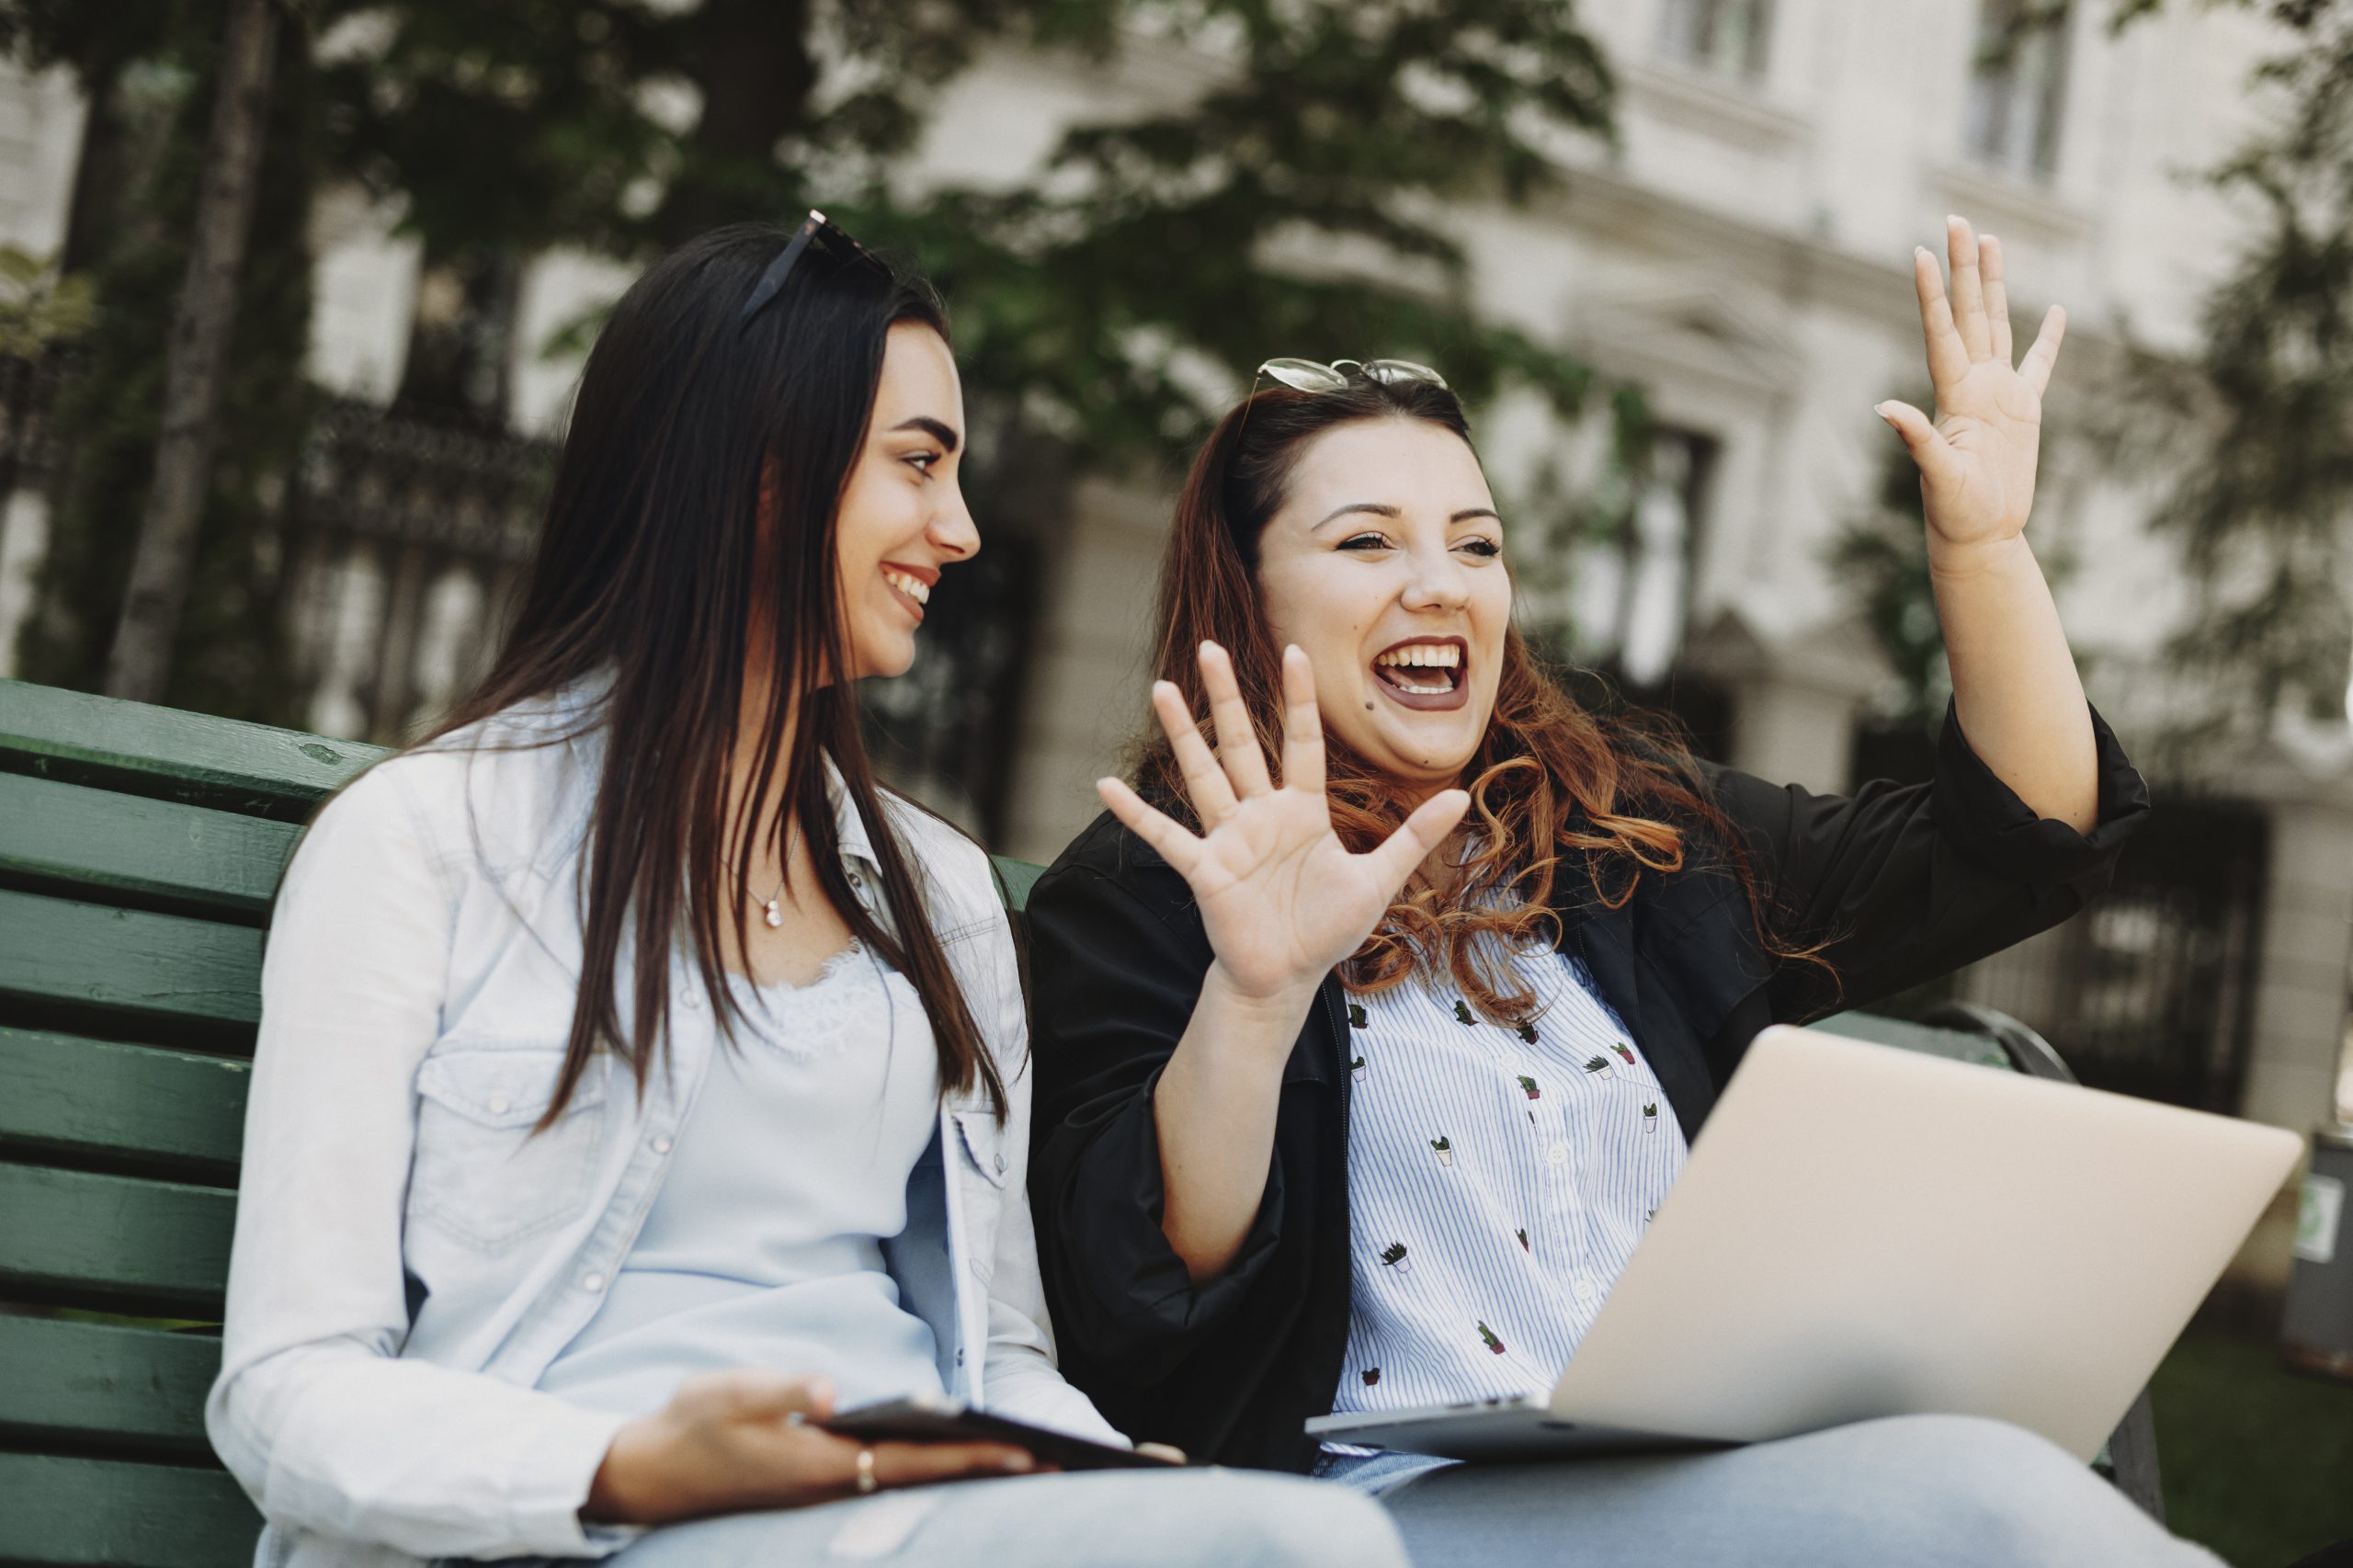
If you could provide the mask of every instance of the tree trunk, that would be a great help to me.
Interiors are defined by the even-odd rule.
[[[108,663],[106,688],[109,695],[151,702],[163,699],[208,488],[224,364],[237,307],[240,278],[253,210],[276,50],[277,0],[229,0],[204,173],[199,194],[189,256],[169,347],[161,432],[125,598]]]
[[[776,144],[804,122],[819,69],[807,36],[812,25],[809,0],[706,0],[695,18],[688,70],[702,100],[702,111],[689,140],[687,163],[653,221],[662,243],[676,244],[723,222],[760,219],[790,227],[802,214],[772,210]]]

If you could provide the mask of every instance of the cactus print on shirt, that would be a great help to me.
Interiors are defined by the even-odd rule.
[[[1595,990],[1580,961],[1543,949],[1513,960],[1540,1002],[1534,1018],[1500,1023],[1480,1017],[1447,980],[1349,995],[1350,1047],[1380,1066],[1350,1084],[1348,1146],[1352,1264],[1350,1333],[1336,1411],[1380,1410],[1550,1391],[1686,1160],[1687,1144],[1646,1060]]]

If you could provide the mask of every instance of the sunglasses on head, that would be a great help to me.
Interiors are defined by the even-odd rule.
[[[1443,377],[1430,367],[1409,361],[1387,358],[1361,361],[1343,358],[1328,364],[1299,358],[1277,358],[1262,363],[1256,371],[1295,390],[1311,392],[1327,392],[1341,390],[1353,379],[1367,379],[1384,384],[1423,382],[1450,391]]]
[[[739,334],[780,293],[806,252],[813,245],[845,262],[866,265],[888,276],[890,269],[882,261],[818,210],[812,210],[779,256],[767,267],[737,317]]]

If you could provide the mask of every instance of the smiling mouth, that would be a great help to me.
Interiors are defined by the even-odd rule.
[[[1467,700],[1467,640],[1458,637],[1437,639],[1413,639],[1392,645],[1374,657],[1371,669],[1384,694],[1402,706],[1417,710],[1442,710],[1459,708]]]
[[[888,585],[896,592],[918,621],[923,620],[932,585],[911,571],[886,562],[881,568],[881,573]]]

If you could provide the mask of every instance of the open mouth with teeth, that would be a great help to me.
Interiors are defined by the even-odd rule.
[[[1459,709],[1467,699],[1467,641],[1460,637],[1411,639],[1392,645],[1375,656],[1371,665],[1377,684],[1390,699],[1407,708],[1424,710]]]
[[[887,585],[898,594],[918,621],[922,619],[936,574],[927,579],[910,569],[885,562],[881,569]]]

